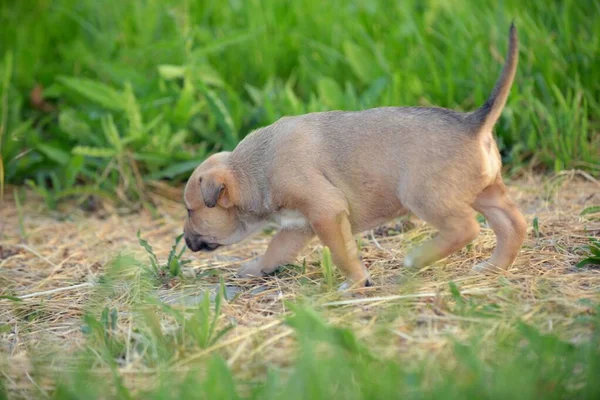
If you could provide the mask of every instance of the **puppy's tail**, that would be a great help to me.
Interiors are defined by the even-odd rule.
[[[471,113],[469,117],[477,127],[476,132],[490,132],[496,122],[500,116],[507,99],[515,76],[518,60],[518,40],[516,28],[513,21],[510,26],[509,35],[509,47],[507,57],[501,74],[490,96],[483,106]]]

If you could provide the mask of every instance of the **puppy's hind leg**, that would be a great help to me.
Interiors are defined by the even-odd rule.
[[[269,244],[265,254],[243,265],[237,273],[237,277],[260,276],[271,273],[276,270],[279,266],[293,262],[301,251],[315,235],[313,231],[308,228],[303,230],[281,230],[277,232]]]
[[[459,250],[477,237],[479,233],[479,226],[474,217],[474,211],[469,205],[465,205],[460,209],[456,209],[451,212],[441,212],[433,207],[411,207],[411,210],[420,218],[437,228],[439,232],[434,238],[414,249],[405,257],[404,264],[407,267],[412,267],[421,268],[442,259]]]
[[[486,270],[498,269],[499,270],[507,269],[515,260],[523,242],[526,234],[526,223],[522,215],[515,204],[508,198],[505,185],[499,178],[495,183],[485,189],[477,198],[474,205],[475,209],[484,215],[495,234],[497,238],[497,245],[490,259],[476,265],[473,269],[480,272]]]

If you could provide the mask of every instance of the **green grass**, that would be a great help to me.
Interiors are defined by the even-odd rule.
[[[446,319],[460,325],[461,335],[439,332],[428,340],[434,348],[444,343],[447,350],[427,353],[427,334],[418,338],[394,335],[398,320],[413,306],[400,300],[394,307],[375,307],[367,314],[377,325],[369,327],[369,334],[361,337],[340,316],[349,311],[317,305],[297,292],[294,300],[286,304],[287,311],[279,317],[293,332],[292,357],[281,366],[281,360],[256,371],[235,370],[225,361],[232,356],[223,351],[226,343],[237,348],[235,324],[227,319],[222,310],[236,303],[235,297],[228,300],[222,276],[213,297],[206,291],[196,305],[166,304],[156,293],[166,283],[156,272],[157,267],[168,271],[168,264],[162,266],[148,243],[140,239],[140,244],[150,256],[149,264],[125,255],[117,257],[99,278],[97,287],[86,299],[85,312],[81,318],[83,342],[67,351],[54,349],[52,341],[28,351],[33,367],[27,375],[32,384],[27,392],[12,392],[30,397],[60,399],[333,399],[508,399],[595,399],[600,395],[600,303],[585,298],[577,302],[578,315],[565,326],[547,330],[542,327],[548,320],[560,321],[560,302],[550,305],[557,299],[538,286],[536,318],[530,319],[519,310],[512,316],[511,305],[520,295],[508,286],[492,298],[465,295],[453,281],[448,283],[446,299],[437,298],[435,306]],[[37,308],[11,296],[4,296],[5,305],[24,318],[21,329],[33,330],[32,322],[43,312],[42,303]],[[176,253],[177,239],[167,260],[181,262],[182,253]],[[413,345],[423,348],[411,358],[401,353]],[[255,357],[264,358],[269,351],[282,351],[281,347],[268,346]],[[0,377],[0,399],[8,385]],[[248,312],[256,313],[261,311],[237,304]],[[551,309],[555,314],[542,315]]]
[[[322,251],[321,261],[320,263],[321,269],[326,286],[328,290],[333,290],[335,282],[334,271],[331,252],[329,248],[325,246]]]
[[[140,1],[34,0],[0,2],[0,196],[7,184],[28,185],[53,209],[65,198],[97,196],[135,206],[153,207],[145,189],[150,180],[168,179],[178,184],[210,153],[231,148],[250,131],[286,115],[333,109],[359,109],[388,105],[436,105],[470,111],[484,102],[497,79],[506,49],[508,25],[514,18],[521,39],[519,72],[497,132],[503,158],[512,170],[536,165],[551,170],[582,168],[598,176],[600,147],[600,30],[598,1],[525,2],[514,0],[487,2],[460,0],[400,1],[231,1],[153,0]],[[347,323],[349,310],[322,307],[311,297],[286,304],[281,316],[293,331],[293,357],[280,356],[277,363],[257,362],[258,371],[239,371],[227,364],[233,357],[220,346],[237,332],[222,310],[236,299],[226,299],[223,281],[213,299],[206,293],[195,306],[169,306],[156,295],[158,290],[183,277],[184,259],[176,241],[165,263],[160,263],[147,242],[138,238],[151,259],[146,263],[126,256],[118,257],[99,279],[98,286],[86,302],[80,325],[84,338],[75,354],[53,349],[51,343],[32,350],[31,381],[37,396],[62,399],[89,398],[258,398],[262,399],[329,398],[477,398],[492,399],[599,398],[600,305],[596,302],[582,303],[577,317],[563,315],[560,301],[551,300],[552,287],[539,286],[539,308],[554,310],[559,328],[546,330],[541,312],[527,322],[511,314],[510,306],[520,300],[505,291],[492,298],[462,295],[459,285],[451,284],[443,315],[466,327],[462,336],[447,335],[452,348],[410,358],[396,354],[411,343],[387,345],[403,338],[392,334],[393,320],[408,312],[405,303],[363,313],[378,321],[368,335]],[[13,307],[25,331],[39,318],[50,319],[56,310],[3,294],[3,306]],[[320,277],[331,290],[335,280],[329,256],[325,250]],[[592,241],[580,258],[585,264],[597,261],[598,244]],[[44,101],[33,105],[29,98],[36,84],[43,87]],[[13,384],[0,377],[0,400]],[[311,281],[304,278],[298,290],[315,291]],[[253,357],[267,361],[269,346]],[[20,235],[27,238],[19,205]],[[542,236],[536,219],[535,236]],[[398,289],[411,293],[410,284]],[[2,325],[5,334],[15,327]]]
[[[295,356],[286,368],[272,367],[263,372],[264,379],[242,378],[230,368],[216,349],[225,336],[234,327],[223,323],[221,310],[224,300],[223,280],[212,304],[207,293],[197,306],[173,307],[157,299],[147,285],[142,297],[124,302],[119,287],[123,283],[138,285],[125,271],[132,268],[143,268],[145,264],[120,257],[107,272],[113,276],[104,280],[82,321],[81,329],[85,336],[84,348],[66,360],[56,353],[48,364],[35,360],[34,382],[52,382],[53,389],[37,393],[55,399],[203,399],[207,398],[298,399],[393,399],[397,398],[422,399],[438,398],[457,399],[539,399],[592,399],[600,396],[600,386],[597,377],[600,372],[600,305],[582,301],[581,307],[589,307],[589,312],[572,325],[571,329],[592,332],[576,342],[565,341],[558,332],[542,333],[537,326],[516,320],[513,324],[503,324],[503,314],[497,305],[462,295],[457,285],[450,283],[451,300],[445,313],[472,325],[468,337],[450,337],[451,350],[433,358],[423,354],[421,359],[400,361],[397,352],[385,353],[371,350],[369,343],[393,340],[388,332],[386,339],[375,331],[368,340],[360,340],[351,328],[329,324],[321,314],[300,300],[287,306],[291,311],[283,317],[292,330],[297,347]],[[101,307],[117,297],[128,310],[129,323],[122,322],[118,308]],[[498,327],[491,336],[476,327],[482,324]],[[212,355],[198,358],[198,351],[213,348]],[[135,370],[129,370],[122,365],[137,359]],[[401,315],[402,303],[393,312]],[[386,322],[382,315],[380,327]],[[141,380],[135,385],[134,376]]]
[[[250,1],[209,1],[163,0],[98,2],[93,0],[37,0],[25,2],[3,2],[0,6],[0,184],[29,182],[45,194],[48,206],[55,207],[63,197],[96,195],[133,204],[150,205],[144,190],[148,179],[170,179],[181,181],[210,152],[232,148],[244,135],[285,115],[335,109],[358,109],[387,105],[434,105],[470,110],[484,103],[499,73],[506,48],[508,24],[514,18],[521,38],[519,68],[516,83],[496,132],[504,159],[514,170],[530,163],[551,169],[582,168],[598,174],[600,95],[600,25],[595,17],[600,11],[600,2],[590,0],[550,2],[439,0],[390,2],[376,1],[329,1],[305,0],[291,3],[272,0]],[[29,96],[36,83],[44,87],[44,99],[53,110],[43,111],[31,105]]]
[[[574,346],[555,337],[541,334],[529,325],[521,324],[518,329],[499,340],[492,349],[488,348],[490,360],[483,360],[476,354],[482,349],[476,338],[454,345],[452,363],[429,366],[406,367],[391,358],[383,359],[373,355],[350,331],[325,324],[319,315],[310,310],[300,308],[288,320],[299,341],[299,356],[292,368],[289,379],[281,379],[281,374],[271,370],[265,383],[246,384],[243,397],[262,399],[317,399],[340,398],[347,399],[408,398],[417,399],[436,398],[463,399],[467,398],[490,399],[518,398],[523,399],[547,398],[551,399],[572,398],[592,399],[600,394],[600,389],[595,376],[600,370],[597,355],[598,338],[579,346]],[[223,360],[215,356],[202,368],[183,376],[166,372],[156,389],[133,396],[120,383],[120,376],[113,377],[114,398],[152,398],[156,399],[177,398],[241,398],[236,380]],[[77,387],[68,381],[60,385],[53,398],[98,398],[99,393],[107,394],[93,381],[91,370],[79,370],[76,379],[90,373],[88,384]],[[320,345],[319,353],[314,349]]]

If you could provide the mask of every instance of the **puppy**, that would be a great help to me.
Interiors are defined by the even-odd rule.
[[[370,229],[410,211],[438,229],[437,236],[412,250],[404,259],[405,266],[420,268],[444,258],[462,248],[478,236],[479,226],[475,218],[476,210],[484,215],[497,237],[497,245],[490,259],[473,267],[479,271],[490,268],[505,269],[513,263],[524,239],[526,228],[524,218],[507,195],[501,176],[501,160],[492,131],[505,105],[516,71],[518,55],[518,41],[515,26],[510,26],[508,55],[501,74],[491,95],[484,105],[472,112],[463,113],[441,108],[403,107],[385,107],[353,112],[331,111],[282,118],[271,125],[252,132],[231,152],[222,152],[209,157],[194,171],[185,188],[184,200],[189,213],[184,228],[186,244],[192,251],[211,250],[238,242],[271,223],[277,223],[281,228],[271,241],[265,254],[242,267],[238,273],[241,277],[271,273],[281,265],[293,262],[308,242],[316,235],[331,251],[334,262],[352,284],[370,286],[369,274],[361,261],[353,234]]]

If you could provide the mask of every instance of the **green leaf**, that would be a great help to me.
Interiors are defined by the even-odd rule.
[[[104,307],[104,308],[101,314],[100,321],[103,326],[105,330],[109,327],[108,317],[109,311],[108,307]]]
[[[225,83],[218,72],[213,67],[206,63],[201,63],[203,64],[193,66],[192,70],[193,76],[197,77],[203,82],[208,85],[219,88],[225,87]]]
[[[140,137],[143,133],[144,129],[140,108],[130,83],[126,83],[124,92],[125,110],[126,114],[129,124],[129,129],[128,136],[131,137],[136,138]]]
[[[117,153],[116,153],[115,149],[107,148],[94,147],[82,146],[75,146],[72,151],[73,154],[77,154],[89,157],[104,158],[110,158],[114,157]]]
[[[589,257],[587,258],[586,258],[577,263],[576,266],[577,268],[581,268],[587,265],[600,265],[600,257]]]
[[[322,250],[321,268],[328,287],[330,290],[333,286],[334,282],[332,257],[330,249],[325,245]]]
[[[303,108],[304,106],[303,104],[295,93],[291,84],[286,84],[284,89],[286,98],[288,102],[293,114],[299,114],[303,112]]]
[[[189,71],[186,71],[185,78],[183,85],[183,89],[181,90],[179,98],[173,110],[174,122],[179,125],[185,125],[193,115],[194,111],[195,97],[195,89],[192,83]]]
[[[184,77],[184,75],[186,68],[182,66],[163,64],[158,66],[158,72],[161,77],[166,80],[180,79]]]
[[[234,378],[225,361],[220,356],[214,355],[208,363],[206,370],[206,377],[202,386],[203,393],[199,393],[199,398],[203,398],[236,400],[240,398],[237,392]]]
[[[236,145],[239,139],[238,138],[237,131],[234,125],[233,120],[229,112],[219,97],[211,90],[201,83],[200,88],[201,91],[206,98],[208,102],[212,112],[216,118],[218,124],[225,134],[227,149],[233,149]]]
[[[369,86],[361,95],[359,101],[361,108],[369,108],[375,106],[384,90],[388,87],[389,81],[387,77],[382,77],[372,82]]]
[[[68,152],[65,151],[60,148],[47,144],[41,143],[36,144],[36,148],[50,159],[62,165],[68,164],[70,160],[70,156]]]
[[[230,331],[236,327],[236,325],[234,324],[230,324],[225,327],[217,332],[211,340],[209,345],[213,345],[216,343],[225,335]]]
[[[540,236],[539,225],[539,221],[537,215],[533,220],[533,227],[536,238]]]
[[[6,50],[3,64],[4,70],[4,75],[2,81],[2,90],[0,93],[0,201],[3,200],[5,176],[4,163],[4,156],[3,147],[5,130],[7,130],[8,116],[8,101],[9,89],[12,76],[13,62],[13,54],[11,50]]]
[[[139,244],[145,249],[149,256],[152,266],[156,272],[159,268],[158,260],[154,252],[152,247],[146,240],[142,239],[140,235],[140,231],[138,230],[137,232],[137,236]]]
[[[60,112],[58,124],[60,129],[64,132],[68,134],[71,138],[80,142],[84,139],[88,139],[93,140],[94,136],[91,131],[89,125],[78,116],[76,111],[71,109],[67,109]]]
[[[600,213],[600,206],[589,206],[591,207],[586,207],[580,214],[580,216],[584,216],[584,215]]]
[[[0,201],[3,201],[4,189],[4,178],[5,180],[4,164],[2,154],[0,154]]]
[[[167,266],[169,270],[170,276],[173,277],[181,276],[182,273],[181,268],[181,264],[179,258],[177,254],[177,247],[179,243],[183,237],[183,234],[181,234],[176,237],[175,242],[170,251],[168,255],[167,262]]]
[[[115,200],[115,195],[112,193],[101,189],[95,186],[89,185],[77,185],[54,193],[55,200],[57,200],[73,196],[90,196],[94,195],[108,199]]]
[[[317,89],[320,101],[324,103],[330,110],[341,109],[346,107],[344,94],[342,90],[336,81],[329,77],[325,77],[320,79],[317,83]]]
[[[186,161],[169,165],[168,167],[161,170],[148,176],[148,179],[153,180],[167,178],[171,179],[179,175],[189,172],[193,170],[203,161],[204,157],[202,159],[198,159]]]
[[[126,109],[126,100],[123,94],[117,90],[105,84],[85,78],[79,78],[62,76],[57,78],[57,80],[69,89],[77,93],[90,101],[107,109],[115,111],[122,111]]]
[[[216,40],[212,40],[209,45],[201,47],[193,52],[190,57],[197,60],[202,62],[204,57],[213,53],[220,52],[230,46],[243,43],[255,37],[259,33],[264,29],[260,29],[253,32],[244,32],[239,34],[233,35],[229,37]]]
[[[449,286],[451,294],[455,301],[463,301],[462,296],[458,287],[455,282],[449,282]]]
[[[374,56],[369,52],[350,41],[346,41],[343,45],[343,49],[347,61],[355,75],[364,83],[367,84],[382,76],[383,72],[374,61]]]
[[[17,297],[8,295],[0,295],[0,299],[5,299],[17,302],[22,302],[23,300]]]
[[[123,142],[120,136],[117,128],[114,122],[112,115],[108,115],[101,120],[102,128],[104,134],[109,144],[111,144],[117,153],[121,153],[123,150]]]
[[[82,169],[84,164],[84,159],[83,155],[77,154],[78,155],[73,155],[69,161],[67,168],[65,168],[65,187],[69,187],[73,186],[77,177],[79,173]]]
[[[254,86],[247,83],[244,86],[244,87],[255,105],[260,106],[262,105],[264,96],[262,91],[258,88]]]

